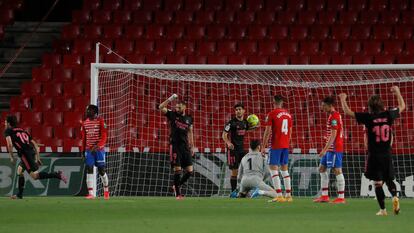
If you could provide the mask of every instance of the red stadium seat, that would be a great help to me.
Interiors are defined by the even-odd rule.
[[[290,59],[290,64],[310,64],[309,57],[307,56],[291,56]]]
[[[370,5],[369,3],[369,8],[367,9],[374,11],[382,11],[387,9],[388,5],[388,1],[386,0],[376,0],[374,1],[373,0],[369,1]]]
[[[358,41],[346,41],[342,42],[342,54],[345,55],[352,55],[350,56],[356,55],[361,52],[361,43]]]
[[[67,68],[72,68],[78,66],[82,64],[82,56],[78,54],[65,54],[63,57],[63,66]]]
[[[397,60],[398,62],[398,64],[413,64],[414,62],[414,55],[402,55],[398,56]]]
[[[325,1],[323,0],[309,0],[305,1],[307,2],[307,10],[316,11],[321,11],[325,9],[326,5],[325,6]]]
[[[146,11],[155,11],[160,9],[162,5],[161,6],[162,2],[161,1],[147,0],[142,0],[142,9]]]
[[[240,11],[236,13],[236,21],[235,19],[236,24],[243,25],[249,25],[253,23],[255,19],[255,12],[249,11]]]
[[[319,54],[319,48],[320,46],[318,41],[301,41],[300,44],[300,50],[299,54],[302,55],[315,55]]]
[[[259,11],[265,8],[265,6],[263,0],[246,0],[245,5],[246,12],[247,11]]]
[[[83,119],[83,112],[65,112],[64,116],[64,126],[75,127],[80,127],[81,123]]]
[[[335,23],[337,19],[337,12],[335,11],[327,11],[325,12],[318,12],[318,18],[317,22],[318,24],[327,25],[331,25]]]
[[[240,26],[236,26],[236,25],[228,28],[228,32],[227,37],[229,39],[237,40],[241,40],[245,38],[247,34],[246,29],[247,28]],[[287,28],[286,30],[286,38],[287,36]]]
[[[151,25],[148,25],[146,29],[146,37],[149,39],[160,39],[164,37],[164,26],[160,25],[156,25],[155,24]]]
[[[167,55],[173,54],[175,50],[175,45],[174,41],[166,41],[162,40],[164,41],[157,41],[155,49],[155,52],[156,54]]]
[[[359,56],[354,56],[353,59],[353,64],[372,64],[373,62],[373,58],[372,56],[362,55],[357,55]]]
[[[320,55],[312,55],[314,56],[310,56],[310,64],[330,64],[331,60],[332,59],[328,56]]]
[[[155,23],[161,25],[167,25],[171,23],[173,19],[173,12],[167,11],[158,11],[156,12],[155,13]]]
[[[177,11],[175,15],[175,24],[178,25],[186,25],[191,24],[194,20],[194,12],[192,11]]]
[[[92,22],[95,24],[105,24],[109,23],[112,19],[112,16],[111,11],[107,10],[97,10],[92,12]]]
[[[83,9],[90,10],[94,10],[99,9],[102,5],[100,0],[87,0],[89,1],[85,1],[83,5]]]
[[[0,8],[0,25],[7,25],[12,23],[14,19],[14,11],[12,9],[8,9],[4,7],[3,6],[1,10]]]
[[[113,22],[116,24],[129,24],[132,20],[132,14],[130,10],[115,10],[113,14]]]
[[[227,57],[225,56],[219,56],[213,55],[215,56],[208,56],[207,59],[207,64],[227,64]]]
[[[42,55],[42,66],[45,67],[50,68],[61,64],[61,56],[60,54],[52,53],[46,53]]]
[[[297,42],[287,41],[280,41],[279,44],[278,49],[279,47],[278,54],[281,55],[295,55],[298,51],[298,44]]]
[[[43,83],[43,92],[44,96],[53,97],[59,96],[63,94],[63,85],[64,84],[60,83],[53,82]]]
[[[392,26],[387,26],[381,25],[383,26],[374,26],[373,29],[373,39],[380,40],[387,40],[391,37],[392,33]]]
[[[201,0],[184,0],[184,6],[185,10],[193,11],[197,11],[201,9],[203,6],[203,1]]]
[[[336,56],[332,56],[332,60],[331,58],[332,64],[352,64],[352,56],[334,55]]]
[[[199,12],[195,12],[195,23],[201,25],[207,25],[213,23],[214,21],[215,14],[214,11],[197,11]]]
[[[189,55],[187,59],[188,64],[207,64],[207,57],[205,56],[193,55]]]
[[[331,39],[338,40],[346,40],[350,37],[351,31],[351,27],[347,26],[333,26],[331,30]]]
[[[402,53],[403,51],[404,45],[403,41],[397,40],[389,40],[384,42],[384,54],[389,55],[398,55]]]
[[[345,7],[346,1],[340,0],[331,0],[327,1],[327,4],[326,9],[329,11],[341,11],[345,9]]]
[[[218,55],[222,55],[226,56],[233,55],[236,53],[237,49],[237,43],[234,41],[219,41],[217,44],[217,51]]]
[[[186,29],[187,34],[186,39],[192,40],[196,40],[203,39],[205,36],[205,28],[204,26],[194,25],[190,25],[192,26],[187,26]]]
[[[340,51],[340,43],[338,41],[332,40],[326,40],[328,41],[323,41],[321,45],[321,51],[324,55],[328,55],[332,56],[333,55],[337,55]]]
[[[402,12],[401,23],[410,25],[414,24],[414,14],[413,16],[412,11],[404,11]]]
[[[379,55],[374,57],[374,63],[377,64],[391,64],[395,63],[396,59],[395,60],[395,56],[391,55]]]
[[[145,56],[140,54],[130,54],[128,55],[127,56],[127,60],[132,63],[135,64],[144,64],[145,62]]]
[[[348,0],[348,11],[353,11],[357,12],[363,10],[365,10],[367,8],[367,4],[366,0]]]
[[[50,68],[36,67],[32,69],[32,75],[33,81],[40,82],[48,82],[52,77],[52,71]]]
[[[357,22],[358,18],[358,11],[343,11],[339,13],[339,23],[342,24],[346,25],[355,24]]]
[[[127,38],[132,39],[139,39],[143,38],[144,34],[144,27],[140,25],[126,25],[125,28],[125,34]]]
[[[226,28],[224,26],[212,25],[207,27],[207,39],[214,40],[218,40],[224,38],[224,37],[226,34]]]
[[[275,12],[271,11],[265,10],[263,11],[257,12],[256,17],[256,22],[260,25],[271,25],[275,22],[276,18]]]
[[[243,56],[235,55],[231,56],[229,56],[228,59],[228,64],[247,64],[247,58]]]
[[[166,60],[164,59],[166,59],[164,55],[147,55],[146,58],[146,63],[149,64],[164,64]]]
[[[297,23],[303,25],[312,25],[316,22],[317,18],[317,13],[313,11],[303,11],[298,13],[298,18]]]
[[[277,55],[277,42],[275,41],[259,41],[258,44],[258,52],[260,55],[269,56],[274,56],[276,53]]]
[[[67,97],[75,97],[80,96],[84,94],[84,85],[83,83],[73,82],[66,82],[68,83],[64,83],[63,88],[64,96]]]
[[[67,69],[61,66],[57,67],[56,66],[53,70],[53,77],[54,81],[61,82],[67,82],[72,80],[72,69]]]
[[[51,97],[38,96],[34,96],[33,98],[32,96],[32,111],[36,112],[51,111],[53,108],[53,98]]]
[[[71,139],[75,139],[77,135],[75,135],[75,128],[73,127],[58,127],[54,129],[54,137],[58,138],[59,139],[67,139],[67,138]],[[66,122],[66,114],[65,116],[65,124]],[[67,125],[70,126],[72,125]],[[76,126],[75,124],[74,126]],[[78,136],[80,136],[79,134]]]
[[[166,63],[169,64],[186,64],[187,60],[187,57],[182,55],[169,55],[168,57],[167,55]]]
[[[315,25],[310,28],[309,37],[309,39],[316,40],[324,40],[328,38],[329,34],[329,27],[327,26],[321,26]]]
[[[151,24],[153,20],[153,16],[151,12],[149,11],[145,11],[141,10],[139,11],[135,11],[132,16],[132,23],[142,25],[147,25]]]
[[[350,38],[354,40],[365,40],[369,38],[370,38],[371,34],[371,27],[370,27],[366,25],[354,25],[352,28],[351,36]]]
[[[397,10],[395,11],[407,10],[409,5],[409,1],[405,0],[392,0],[394,1],[390,1],[390,7],[389,5],[390,10]]]
[[[152,54],[154,50],[155,46],[155,45],[154,41],[148,40],[136,40],[135,43],[135,53],[147,55],[145,54]]]
[[[129,39],[119,39],[115,41],[115,48],[116,52],[122,55],[126,55],[132,53],[134,50],[134,41]]]
[[[291,25],[295,23],[296,17],[297,12],[287,11],[282,11],[277,14],[277,23],[283,25]]]
[[[254,40],[262,40],[267,37],[267,28],[266,26],[254,25],[255,26],[250,26],[248,29],[248,38]]]
[[[286,2],[286,10],[297,11],[302,11],[300,10],[304,9],[305,5],[305,1],[303,0],[290,0]]]
[[[198,46],[198,54],[203,55],[214,55],[214,54],[216,51],[216,43],[211,41],[202,42],[204,41],[200,42],[199,41],[197,48]]]
[[[102,27],[94,24],[90,25],[85,25],[84,27],[83,34],[85,38],[92,39],[100,39],[98,38],[102,37]]]
[[[369,25],[373,25],[378,23],[379,19],[379,13],[376,11],[366,11],[360,14],[360,18],[358,22],[359,23],[365,25],[363,24]]]
[[[257,51],[257,42],[255,41],[239,41],[238,44],[238,53],[242,55],[254,55]]]
[[[21,85],[21,92],[22,96],[23,96],[27,97],[40,95],[42,92],[42,83],[38,82],[26,81],[28,82],[23,82]]]
[[[110,25],[105,25],[104,28],[104,38],[112,39],[116,39],[122,36],[123,32],[123,29],[121,25],[117,24],[112,24]]]
[[[125,60],[121,57],[113,53],[109,53],[111,54],[105,54],[104,57],[104,62],[107,63],[125,63]]]
[[[195,49],[195,43],[192,41],[177,41],[176,46],[176,54],[179,55],[189,55],[194,53]]]
[[[414,54],[414,41],[406,41],[405,43],[405,47],[404,54],[408,54],[410,55]]]
[[[80,36],[80,30],[81,32],[79,25],[78,25],[68,24],[70,25],[65,25],[62,29],[62,39],[65,40],[71,40],[75,39]]]
[[[232,11],[217,11],[216,13],[216,17],[215,22],[219,25],[228,25],[233,23],[235,19],[235,13]]]
[[[381,53],[382,51],[382,42],[380,41],[365,41],[363,44],[363,53],[367,55],[377,55]]]
[[[53,110],[57,112],[69,112],[74,110],[74,101],[72,98],[64,97],[55,97],[57,98],[53,98]],[[45,111],[51,111],[49,110],[42,110]]]
[[[89,83],[90,83],[90,70],[89,68],[81,67],[77,67],[73,69],[73,80],[78,82]]]
[[[89,106],[90,102],[90,99],[84,96],[80,96],[73,99],[74,106],[73,111],[78,112],[84,112],[88,104]]]
[[[28,97],[18,96],[14,96],[10,98],[10,110],[11,112],[28,111],[31,107],[31,99]]]
[[[182,0],[170,0],[168,1],[164,1],[164,9],[171,11],[175,11],[174,12],[182,9],[184,4]]]
[[[398,23],[400,19],[400,11],[383,11],[382,13],[381,11],[380,23],[387,25],[394,25],[398,24]]]
[[[76,24],[86,24],[90,22],[91,20],[91,16],[89,11],[85,10],[76,10],[72,12],[72,22]]]
[[[303,40],[307,38],[308,34],[308,28],[305,26],[293,26],[289,28],[290,32],[290,38],[293,40]]]
[[[398,25],[394,26],[394,34],[393,38],[399,40],[408,40],[412,39],[413,35],[413,26],[405,25]]]
[[[183,26],[179,25],[171,25],[173,26],[168,26],[166,29],[166,38],[171,40],[175,40],[182,39],[184,36],[185,32],[185,28]]]
[[[265,0],[265,6],[267,10],[274,11],[280,11],[284,9],[284,7],[285,1],[279,1],[269,0]]]
[[[288,35],[288,27],[284,26],[271,26],[268,33],[269,39],[282,40],[287,39]]]
[[[269,58],[266,56],[261,55],[257,55],[255,56],[249,56],[248,60],[248,64],[258,64],[256,65],[268,64],[269,62]]]
[[[123,6],[124,9],[133,10],[137,10],[141,9],[142,5],[142,1],[140,0],[124,0],[124,6],[123,4],[124,8]]]
[[[72,52],[75,53],[80,54],[84,54],[88,53],[92,51],[92,41],[91,41],[87,39],[75,39],[73,43],[73,47]]]
[[[225,3],[225,7],[226,11],[231,10],[237,11],[241,10],[244,6],[244,0],[226,0]]]
[[[46,139],[46,140],[54,138],[53,137],[53,128],[49,126],[40,126],[36,125],[38,126],[32,126],[31,131],[31,135],[35,141],[39,141]]]
[[[31,112],[21,112],[21,121],[23,125],[35,126],[40,125],[42,124],[43,120],[42,116],[42,112],[33,112],[29,111]]]
[[[107,0],[103,1],[103,9],[106,10],[110,10],[112,11],[117,10],[121,8],[121,1],[119,0]]]

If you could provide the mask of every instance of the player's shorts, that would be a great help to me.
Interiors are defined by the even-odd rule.
[[[289,160],[289,152],[287,148],[282,148],[284,149],[270,149],[269,151],[268,164],[270,165],[274,165],[278,166],[283,165],[287,165]]]
[[[246,154],[244,150],[240,149],[230,150],[230,148],[227,152],[227,161],[229,168],[229,169],[233,170],[234,169],[238,169],[242,159],[244,156]]]
[[[181,166],[179,167],[185,168],[193,165],[193,162],[192,153],[190,149],[187,145],[174,145],[170,144],[170,159],[171,165],[172,167],[176,167]]]
[[[101,167],[105,167],[105,150],[93,151],[86,150],[85,153],[85,163],[87,166],[94,167],[92,166]]]
[[[28,173],[37,171],[39,168],[37,162],[36,164],[35,154],[31,152],[29,153],[21,153],[21,160],[19,164],[22,168],[28,172]]]
[[[367,160],[366,162],[365,175],[369,180],[378,181],[385,181],[394,180],[395,176],[395,172],[393,164],[392,157],[389,153],[388,155],[369,155]]]
[[[342,161],[343,153],[340,152],[336,152],[328,151],[321,159],[319,163],[327,168],[342,168]]]

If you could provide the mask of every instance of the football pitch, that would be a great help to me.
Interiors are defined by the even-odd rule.
[[[252,199],[201,198],[190,198],[180,201],[170,198],[113,198],[107,202],[102,199],[92,200],[86,200],[80,197],[28,197],[22,200],[11,200],[7,198],[0,198],[0,233],[19,233],[24,232],[37,233],[69,233],[80,232],[84,233],[167,232],[171,233],[180,232],[205,233],[224,232],[281,232],[285,233],[294,232],[318,233],[325,232],[338,233],[342,232],[351,233],[412,232],[414,228],[414,199],[401,199],[401,213],[397,216],[393,216],[390,198],[386,200],[388,216],[384,217],[374,216],[378,208],[375,199],[347,199],[348,203],[344,205],[320,204],[312,203],[311,199],[296,198],[293,203],[268,203],[266,198]]]

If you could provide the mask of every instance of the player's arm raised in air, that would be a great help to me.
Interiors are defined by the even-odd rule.
[[[400,113],[404,111],[406,107],[405,102],[401,94],[400,90],[398,86],[394,86],[391,88],[392,94],[393,92],[396,97],[397,97],[399,112]]]
[[[194,140],[193,129],[193,125],[191,125],[189,129],[188,138],[189,145],[191,150],[192,155],[194,156]]]
[[[339,94],[339,96],[341,103],[343,109],[345,114],[354,118],[355,118],[355,114],[349,107],[346,100],[347,98],[347,94],[343,93]]]
[[[37,163],[41,165],[42,163],[40,157],[39,151],[39,147],[38,143],[34,140],[32,138],[31,143],[33,144],[35,152],[35,159]]]
[[[166,100],[159,105],[158,109],[164,114],[166,114],[168,111],[167,105],[172,101],[176,99],[178,97],[177,94],[174,94],[172,95]]]
[[[14,160],[13,145],[12,140],[10,136],[7,136],[6,139],[7,145],[7,149],[9,153],[9,157],[12,164],[13,163],[16,161]]]

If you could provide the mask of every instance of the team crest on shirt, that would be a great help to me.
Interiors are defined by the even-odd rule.
[[[331,123],[332,126],[337,126],[337,120],[332,120]]]

